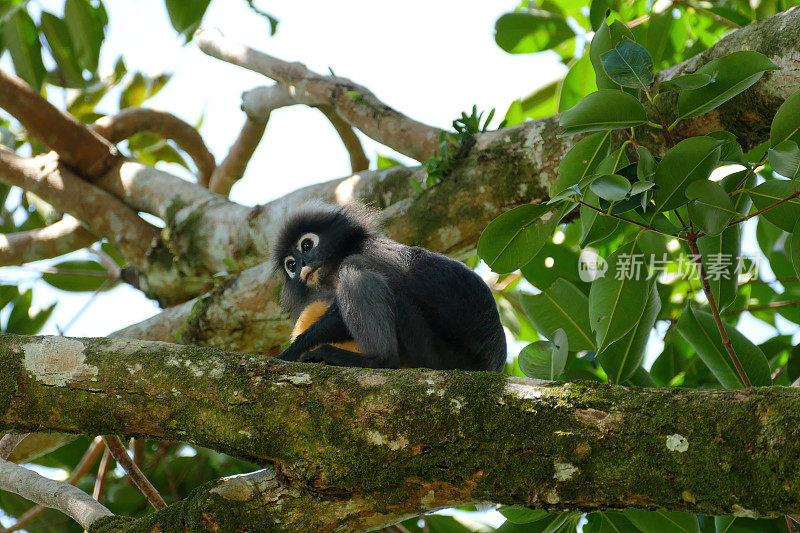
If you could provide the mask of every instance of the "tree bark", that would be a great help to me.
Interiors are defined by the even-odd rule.
[[[488,501],[554,510],[567,509],[586,511],[635,507],[684,511],[708,515],[775,516],[800,512],[800,473],[795,466],[800,445],[793,436],[800,422],[800,390],[780,387],[733,390],[640,389],[598,384],[546,382],[483,372],[412,370],[368,370],[295,363],[210,349],[121,339],[78,339],[8,335],[0,339],[0,359],[6,372],[0,386],[0,429],[17,432],[44,429],[81,434],[106,434],[179,440],[210,447],[269,467],[265,471],[221,480],[204,487],[190,498],[142,520],[127,522],[130,531],[197,529],[216,523],[235,524],[245,530],[270,524],[278,531],[361,531],[442,507]],[[121,525],[118,518],[97,524],[92,531],[118,531]]]

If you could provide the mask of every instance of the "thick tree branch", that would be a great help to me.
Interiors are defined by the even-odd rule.
[[[172,114],[164,111],[137,107],[125,109],[116,115],[100,118],[93,124],[91,129],[111,142],[115,144],[129,138],[137,133],[146,131],[162,138],[172,140],[191,157],[198,170],[197,180],[200,185],[207,187],[212,174],[217,166],[215,160],[199,133],[194,127]]]
[[[81,490],[67,483],[46,478],[33,471],[7,461],[0,460],[0,490],[12,492],[38,504],[58,510],[71,517],[87,530],[99,518],[113,515],[110,511]]]
[[[19,121],[32,137],[36,138],[56,152],[65,163],[73,167],[90,180],[101,176],[113,165],[118,154],[116,148],[107,141],[87,128],[70,115],[60,111],[18,77],[0,70],[0,106]]]
[[[398,151],[418,161],[423,161],[433,156],[438,148],[440,129],[416,121],[396,111],[379,100],[367,89],[344,78],[320,75],[309,70],[301,63],[284,61],[226,39],[218,30],[201,30],[195,33],[194,41],[203,52],[218,59],[252,70],[290,87],[304,99],[319,104],[330,104],[342,117],[369,137]]]
[[[140,218],[137,213],[111,195],[77,176],[50,154],[30,159],[22,158],[10,150],[0,147],[0,181],[16,186],[34,193],[61,211],[67,212],[86,224],[91,232],[107,238],[115,244],[124,255],[130,259],[144,257],[152,244],[158,239],[158,230]]]
[[[178,504],[150,517],[171,532],[202,515],[212,520],[235,513],[244,530],[253,524],[275,524],[276,530],[364,530],[441,507],[483,500],[550,509],[594,510],[631,507],[676,510],[709,515],[774,516],[800,512],[800,475],[794,462],[799,444],[793,435],[800,422],[800,390],[779,387],[730,390],[640,389],[589,383],[551,383],[480,372],[409,370],[367,370],[281,362],[274,359],[202,348],[120,339],[77,339],[5,335],[0,340],[0,361],[6,370],[0,390],[0,428],[15,432],[46,429],[87,434],[101,433],[188,441],[273,467],[273,471],[225,480],[198,493],[191,505]]]
[[[212,191],[227,197],[230,193],[232,186],[243,177],[250,160],[264,134],[269,118],[269,114],[263,119],[255,120],[247,116],[240,132],[236,140],[229,150],[228,154],[212,174],[208,188]]]
[[[83,227],[79,221],[73,218],[65,218],[43,228],[7,234],[0,234],[0,266],[20,265],[28,262],[51,258],[84,248],[97,241],[98,237]]]

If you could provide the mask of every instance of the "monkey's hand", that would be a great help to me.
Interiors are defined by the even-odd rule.
[[[299,357],[298,361],[305,363],[325,363],[326,356],[329,351],[327,348],[332,348],[330,345],[326,344],[304,353]]]
[[[285,350],[277,356],[277,358],[285,361],[296,362],[303,354],[303,350],[295,343],[293,343]]]

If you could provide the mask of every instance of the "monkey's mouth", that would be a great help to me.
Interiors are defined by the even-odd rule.
[[[301,270],[301,279],[307,284],[316,285],[319,281],[319,267],[314,268],[308,267],[303,267]]]

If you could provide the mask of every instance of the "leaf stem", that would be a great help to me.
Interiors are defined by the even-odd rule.
[[[732,345],[732,343],[725,329],[711,289],[710,285],[697,244],[697,236],[691,233],[686,240],[693,255],[693,259],[697,264],[699,273],[701,277],[702,286],[710,307],[723,343],[723,344],[746,388],[753,387]]]
[[[768,152],[766,152],[757,163],[751,167],[749,169],[747,173],[744,177],[737,185],[729,194],[729,198],[744,184],[755,171],[758,167],[762,165],[765,160],[767,156]]]
[[[667,127],[665,119],[657,105],[651,100],[653,106],[659,116],[661,122],[661,126],[665,133],[670,144],[670,147],[674,147],[675,143],[670,131],[671,127]]]
[[[766,207],[756,212],[736,220],[728,224],[726,227],[729,227],[740,223],[750,219],[763,213],[771,209],[789,201],[799,196],[800,196],[800,191],[798,191],[785,198]]]
[[[687,239],[685,237],[673,235],[669,233],[658,230],[652,226],[605,211],[597,207],[591,205],[581,200],[577,200],[580,204],[590,208],[606,216],[610,217],[639,226],[647,230],[652,231],[667,236],[683,240]]]

